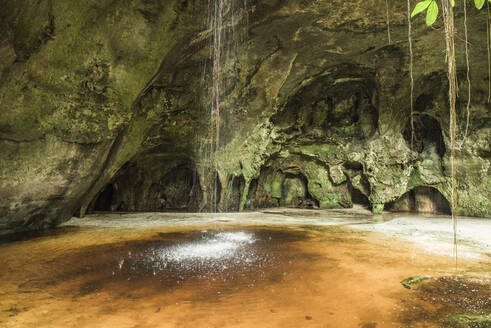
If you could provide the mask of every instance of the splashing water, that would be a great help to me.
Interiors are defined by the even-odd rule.
[[[241,247],[254,243],[255,239],[251,233],[241,232],[222,232],[209,236],[203,236],[197,241],[186,243],[182,245],[178,245],[165,249],[158,250],[158,258],[164,262],[174,262],[193,261],[197,260],[201,261],[216,260],[224,260],[233,257]]]
[[[197,237],[169,245],[166,244],[150,247],[143,251],[133,254],[129,253],[117,262],[119,271],[136,272],[151,272],[155,275],[160,274],[168,274],[167,270],[175,270],[179,272],[178,276],[182,281],[184,273],[199,272],[201,276],[206,277],[220,273],[232,267],[248,267],[253,266],[259,263],[269,263],[271,260],[258,253],[254,246],[256,239],[253,233],[240,231],[210,231],[204,230]]]

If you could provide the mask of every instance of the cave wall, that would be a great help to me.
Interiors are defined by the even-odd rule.
[[[187,167],[197,172],[201,194],[190,207],[200,210],[234,210],[275,205],[334,207],[351,207],[353,190],[367,198],[375,212],[417,187],[433,187],[448,200],[450,195],[447,86],[441,30],[426,28],[423,17],[413,19],[415,96],[416,148],[411,152],[408,141],[409,107],[408,47],[405,3],[390,2],[392,44],[388,44],[383,0],[357,1],[256,1],[226,6],[220,88],[220,134],[218,151],[214,149],[213,117],[211,112],[212,36],[207,2],[184,0],[157,0],[76,2],[61,0],[1,0],[0,27],[0,107],[0,234],[57,225],[75,214],[84,215],[108,184],[119,185],[119,196],[129,209],[157,210],[166,173],[179,166],[174,159],[185,157]],[[457,151],[459,214],[491,215],[490,144],[490,106],[487,100],[486,12],[472,9],[469,16],[472,92],[470,132]],[[457,39],[457,62],[459,77],[459,141],[464,131],[466,95],[464,45]],[[272,173],[292,179],[278,197],[268,190]],[[129,201],[138,191],[135,177],[141,177],[153,201]],[[136,182],[122,189],[118,180],[125,176]],[[462,8],[456,8],[456,27],[462,28]],[[214,185],[221,185],[219,196],[214,191]]]
[[[188,23],[200,17],[194,14],[203,10],[198,1],[185,6],[182,1],[82,1],[77,2],[61,0],[2,0],[0,18],[0,107],[0,234],[53,226],[70,218],[76,212],[83,211],[126,161],[138,152],[148,130],[160,122],[159,114],[164,110],[161,105],[142,108],[141,100],[145,97],[155,75],[160,70],[182,59],[180,54],[172,53],[173,46],[180,49],[180,43],[189,43],[189,32],[198,26]]]

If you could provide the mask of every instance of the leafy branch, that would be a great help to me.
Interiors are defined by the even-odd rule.
[[[416,4],[416,5],[411,15],[413,17],[418,14],[426,11],[426,23],[429,27],[435,22],[438,16],[439,8],[436,0],[425,0]],[[486,0],[474,0],[474,3],[477,9],[481,9],[485,4]],[[455,5],[455,0],[448,0],[453,8]],[[491,3],[491,0],[487,1]]]

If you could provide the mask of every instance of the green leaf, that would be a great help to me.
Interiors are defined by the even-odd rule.
[[[455,0],[450,0],[451,6],[454,7],[455,7]]]
[[[475,5],[477,9],[481,9],[483,6],[485,2],[485,0],[474,0]]]
[[[424,0],[426,1],[422,1],[417,4],[416,5],[411,15],[411,17],[413,17],[418,14],[426,10],[433,0]]]
[[[438,6],[436,2],[437,1],[432,1],[430,5],[428,7],[426,17],[426,22],[427,26],[430,26],[435,22],[438,15]]]

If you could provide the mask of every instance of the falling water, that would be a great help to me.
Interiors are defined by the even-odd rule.
[[[210,0],[208,7],[208,25],[206,30],[209,36],[210,43],[208,44],[210,49],[211,67],[204,65],[203,80],[210,82],[205,89],[209,91],[205,98],[205,103],[209,104],[210,112],[210,122],[205,145],[200,151],[203,163],[202,174],[206,176],[204,186],[208,191],[208,196],[206,200],[209,204],[208,209],[213,212],[217,212],[220,199],[220,189],[219,185],[220,177],[220,145],[221,141],[220,126],[224,126],[222,112],[227,106],[223,104],[224,90],[224,79],[231,80],[237,78],[235,69],[224,69],[225,66],[235,68],[238,62],[239,46],[244,42],[248,24],[247,5],[247,0]],[[209,71],[211,79],[205,79]]]

